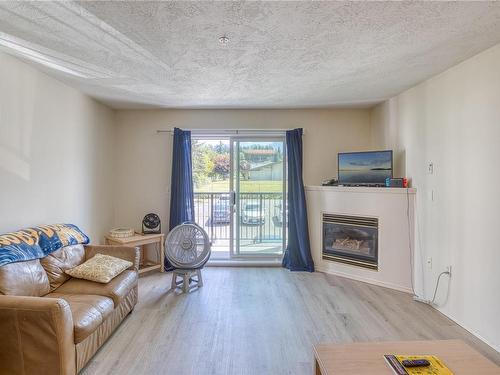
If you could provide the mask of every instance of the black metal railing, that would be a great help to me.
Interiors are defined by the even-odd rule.
[[[283,238],[283,194],[263,192],[255,193],[239,193],[238,207],[233,206],[232,194],[228,192],[212,192],[208,193],[194,193],[195,217],[196,222],[205,229],[213,243],[219,240],[230,240],[230,227],[232,215],[239,225],[235,225],[235,232],[239,227],[239,233],[234,234],[239,236],[240,241],[250,241],[254,243],[273,242],[281,242]]]

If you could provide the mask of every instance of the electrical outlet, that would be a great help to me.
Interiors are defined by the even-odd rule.
[[[429,269],[432,269],[432,257],[428,257],[427,260],[427,265]]]
[[[431,176],[434,172],[434,166],[433,162],[429,162],[428,165],[428,174],[431,174]]]
[[[448,274],[451,278],[452,272],[452,266],[450,265],[446,267],[446,272],[448,272]]]

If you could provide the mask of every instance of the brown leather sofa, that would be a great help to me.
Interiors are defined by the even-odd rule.
[[[139,251],[135,247],[74,245],[63,247],[42,259],[13,263],[0,267],[0,374],[42,374],[46,375],[65,374],[75,374],[80,371],[135,306],[138,295],[138,275]],[[106,254],[131,261],[134,265],[113,279],[107,285],[69,277],[63,272],[78,265],[98,253]]]

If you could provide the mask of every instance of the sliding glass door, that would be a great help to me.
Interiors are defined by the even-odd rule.
[[[211,259],[229,259],[232,245],[232,227],[234,212],[234,196],[231,189],[230,174],[231,164],[230,141],[229,137],[192,137],[192,155],[193,175],[195,218],[197,224],[201,226],[208,234],[212,247]]]
[[[285,143],[283,137],[207,137],[197,138],[193,135],[192,146],[193,174],[195,197],[195,218],[197,223],[205,229],[212,243],[212,259],[251,258],[281,258],[285,244],[287,211],[285,201],[286,174],[285,157]]]
[[[234,193],[234,207],[232,257],[282,257],[285,241],[286,214],[285,195],[285,180],[286,170],[284,154],[285,150],[283,138],[262,138],[234,137],[231,142],[232,163],[231,188]]]

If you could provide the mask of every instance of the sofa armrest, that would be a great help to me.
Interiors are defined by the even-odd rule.
[[[53,298],[0,295],[0,374],[32,374],[36,373],[68,375],[76,373],[76,350],[74,342],[74,331],[72,315],[69,304],[63,299]]]
[[[85,256],[87,260],[91,258],[98,253],[108,255],[126,260],[132,262],[133,266],[129,268],[138,271],[139,267],[140,257],[140,252],[137,247],[123,246],[101,245],[85,245]]]

